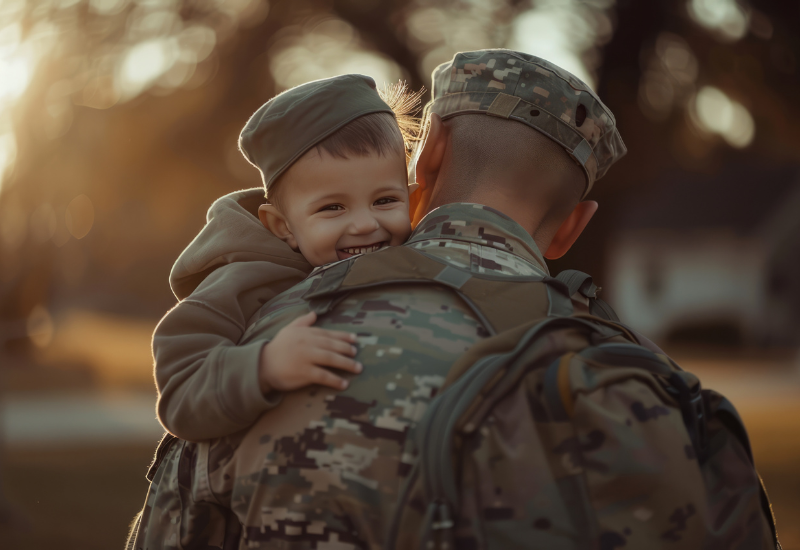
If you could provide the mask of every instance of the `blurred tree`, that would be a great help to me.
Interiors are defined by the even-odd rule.
[[[165,280],[172,261],[203,224],[202,214],[214,198],[237,188],[260,185],[258,175],[237,152],[236,137],[245,120],[267,98],[289,85],[342,72],[363,71],[385,80],[406,78],[413,87],[429,86],[429,70],[459,50],[508,45],[559,54],[554,44],[582,62],[588,79],[596,78],[600,94],[615,113],[630,154],[592,192],[603,205],[589,233],[567,257],[553,264],[553,272],[571,266],[602,276],[607,240],[619,225],[623,196],[639,196],[668,174],[678,178],[683,171],[717,174],[721,162],[796,162],[798,147],[797,67],[798,41],[789,23],[797,18],[798,5],[774,0],[751,1],[659,0],[648,2],[601,0],[554,2],[451,0],[318,0],[270,3],[265,0],[143,1],[121,0],[78,0],[43,2],[6,0],[0,13],[0,60],[10,67],[23,58],[31,71],[18,74],[24,92],[0,93],[0,159],[17,158],[0,188],[0,317],[23,320],[40,304],[54,311],[77,307],[155,318],[174,302]],[[754,121],[754,140],[743,152],[728,145],[725,136],[705,129],[697,112],[697,92],[707,85],[719,90]],[[726,9],[717,23],[708,18],[710,4]],[[11,134],[16,155],[1,153]]]

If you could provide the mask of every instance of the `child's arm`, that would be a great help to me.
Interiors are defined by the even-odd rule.
[[[232,434],[248,426],[261,414],[278,403],[280,394],[262,394],[258,373],[264,341],[237,347],[252,314],[264,303],[301,280],[306,275],[298,270],[267,262],[237,262],[219,268],[209,275],[193,293],[174,307],[160,322],[153,336],[153,350],[158,397],[157,410],[159,420],[168,431],[183,439],[197,441]]]
[[[312,327],[317,315],[312,312],[300,317],[279,331],[275,338],[262,348],[259,370],[259,380],[262,393],[266,395],[272,390],[289,391],[314,384],[324,385],[341,391],[347,388],[349,382],[323,367],[329,367],[360,374],[363,366],[352,359],[357,352],[355,334]]]

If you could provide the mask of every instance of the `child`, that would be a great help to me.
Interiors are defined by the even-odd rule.
[[[159,420],[169,432],[189,441],[221,437],[243,429],[280,400],[280,392],[317,384],[345,390],[348,381],[327,368],[343,373],[360,373],[355,334],[313,328],[315,314],[308,314],[287,325],[271,342],[236,346],[252,316],[263,303],[302,280],[312,268],[404,242],[410,233],[406,155],[414,121],[408,114],[419,102],[419,94],[407,94],[404,88],[395,88],[384,101],[371,78],[360,75],[344,75],[300,85],[271,99],[251,117],[240,136],[240,148],[247,159],[261,171],[269,203],[263,204],[263,190],[249,190],[222,197],[209,211],[208,224],[177,261],[170,276],[172,288],[182,301],[161,320],[153,337]]]

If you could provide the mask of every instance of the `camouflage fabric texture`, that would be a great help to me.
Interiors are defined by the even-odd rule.
[[[452,290],[432,285],[398,284],[355,291],[319,319],[318,326],[358,333],[358,359],[365,367],[344,393],[315,387],[287,394],[281,405],[264,415],[247,431],[205,443],[182,443],[171,450],[156,472],[134,548],[189,548],[378,549],[386,545],[401,488],[418,460],[417,430],[428,408],[453,371],[455,362],[474,359],[474,345],[495,345],[485,328]],[[532,540],[546,547],[568,549],[637,547],[668,548],[703,547],[711,539],[710,548],[768,548],[751,472],[729,467],[744,453],[734,442],[724,447],[723,459],[701,473],[676,403],[652,379],[631,372],[597,371],[595,363],[569,358],[564,371],[577,395],[568,420],[548,413],[541,370],[523,381],[499,411],[472,427],[477,437],[462,449],[465,465],[459,482],[465,491],[460,515],[466,522],[455,527],[464,548],[529,547]],[[496,211],[478,205],[454,204],[434,210],[419,224],[406,246],[418,246],[426,254],[487,276],[520,278],[512,263],[496,253],[511,254],[530,272],[545,275],[536,245],[520,226]],[[304,297],[336,264],[330,264],[263,307],[242,343],[269,340],[283,325],[310,310]],[[587,342],[579,333],[557,333],[535,341],[540,348],[580,350]],[[422,523],[422,512],[405,520],[399,548],[416,548],[416,527]],[[492,546],[469,533],[469,526],[480,523],[492,536]],[[230,536],[241,523],[241,533],[235,545]]]
[[[138,521],[139,527],[134,529],[125,550],[146,548],[183,549],[210,549],[237,548],[240,529],[238,522],[234,521],[231,512],[215,503],[192,500],[192,477],[191,469],[196,461],[197,445],[167,435],[159,447],[160,461],[152,479],[146,502]],[[191,502],[191,513],[185,514],[184,509]]]
[[[420,454],[410,490],[405,491],[387,549],[580,548],[638,548],[775,549],[776,545],[768,514],[760,500],[760,482],[746,444],[721,418],[734,409],[719,394],[703,389],[704,410],[699,417],[708,430],[690,434],[680,403],[664,383],[674,374],[700,394],[698,378],[679,370],[669,359],[633,344],[637,339],[622,326],[588,317],[575,316],[534,321],[481,342],[455,364],[436,405],[422,420],[416,432]]]
[[[350,386],[344,393],[315,387],[285,395],[281,405],[267,413],[246,431],[206,443],[183,443],[179,456],[161,463],[149,494],[135,549],[175,548],[166,541],[179,539],[181,548],[215,548],[208,533],[223,533],[221,510],[232,509],[243,527],[240,548],[354,549],[381,548],[403,480],[414,464],[415,449],[408,436],[445,379],[453,362],[475,343],[489,334],[455,293],[434,286],[400,285],[356,293],[317,321],[319,327],[357,332],[359,340],[358,360],[364,364],[364,372],[352,378]],[[532,238],[515,222],[493,210],[473,204],[453,204],[434,210],[416,229],[406,246],[420,247],[427,254],[505,278],[531,273],[546,274],[543,258]],[[318,269],[308,279],[264,306],[240,343],[271,339],[283,325],[310,310],[302,295],[322,278],[326,269]],[[181,469],[175,464],[183,464],[191,492],[180,491],[181,484],[173,480]]]
[[[436,113],[444,119],[465,114],[485,114],[517,121],[526,124],[560,144],[585,171],[587,184],[584,196],[589,193],[595,181],[603,176],[611,165],[625,155],[627,150],[616,127],[615,117],[586,83],[561,68],[541,58],[525,53],[502,49],[491,49],[457,53],[452,60],[437,67],[433,72],[432,102],[426,109],[427,113]]]

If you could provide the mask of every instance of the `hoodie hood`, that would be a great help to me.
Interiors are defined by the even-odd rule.
[[[266,202],[263,187],[234,192],[217,199],[208,210],[206,224],[200,232],[180,255],[173,266],[169,278],[170,286],[175,296],[180,300],[187,298],[207,276],[219,267],[236,262],[264,261],[298,269],[308,274],[313,268],[300,253],[294,251],[285,243],[275,236],[262,225],[258,217],[258,207]]]

